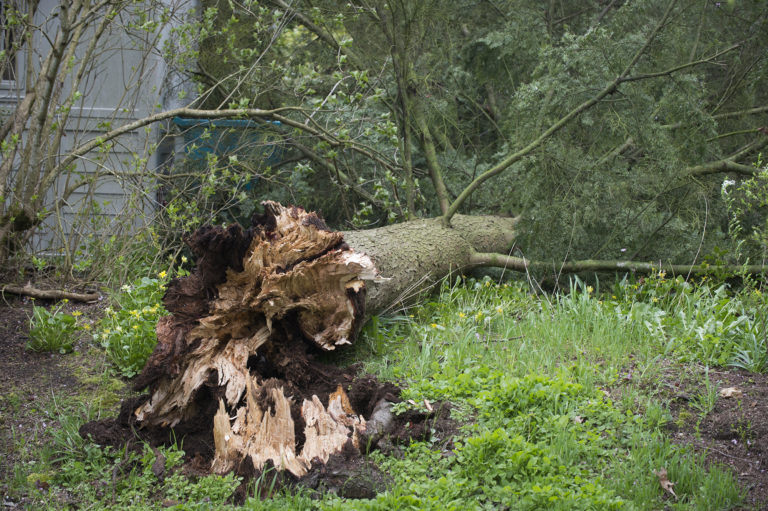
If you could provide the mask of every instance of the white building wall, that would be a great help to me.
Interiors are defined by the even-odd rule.
[[[173,14],[170,23],[154,33],[125,28],[131,20],[125,14],[105,36],[94,53],[93,66],[78,88],[82,96],[73,109],[67,122],[61,148],[53,158],[62,158],[73,148],[104,133],[108,130],[172,107],[183,106],[178,99],[178,90],[191,88],[179,74],[169,69],[159,49],[172,35],[171,30],[174,23],[178,24],[199,3],[195,0],[163,0],[163,5],[159,5],[155,19],[159,19],[159,8],[164,6]],[[61,175],[45,201],[50,204],[77,178],[101,173],[99,180],[91,186],[77,189],[61,209],[60,221],[54,214],[48,218],[32,240],[33,249],[48,252],[58,252],[63,241],[76,246],[78,235],[85,233],[84,224],[99,220],[105,227],[104,234],[124,232],[130,228],[135,228],[150,220],[155,209],[152,172],[156,171],[162,160],[161,153],[152,149],[161,142],[163,126],[152,126],[120,136],[108,152],[94,151],[79,159],[73,172]],[[26,52],[32,51],[34,65],[40,65],[50,49],[49,38],[53,39],[59,27],[56,13],[60,2],[55,0],[41,0],[36,22],[43,26],[45,34],[37,34],[31,48],[26,48],[18,57],[18,77],[25,76]],[[22,80],[0,83],[0,115],[11,111],[24,96],[25,86]],[[71,86],[71,76],[61,84],[61,98],[67,98]],[[90,38],[86,34],[76,52],[78,58],[82,58]],[[96,214],[88,206],[93,202],[99,205],[101,212]],[[132,218],[126,225],[125,218]],[[75,68],[81,62],[76,59]]]

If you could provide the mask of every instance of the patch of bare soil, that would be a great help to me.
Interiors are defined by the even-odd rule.
[[[87,356],[90,342],[83,338],[75,344],[75,352],[67,354],[53,353],[37,353],[26,349],[33,305],[50,306],[51,302],[12,295],[0,296],[0,495],[8,496],[14,477],[14,465],[28,460],[29,454],[49,440],[48,433],[58,427],[58,405],[63,401],[76,400],[86,392],[98,393],[97,382],[83,383],[78,376],[103,372],[104,359]],[[100,317],[101,303],[93,304],[69,303],[64,306],[64,312],[82,311],[84,318]]]
[[[741,370],[725,371],[709,370],[709,378],[719,393],[714,409],[701,420],[696,431],[696,423],[699,419],[695,415],[687,420],[677,421],[670,435],[676,443],[692,444],[698,452],[704,453],[709,461],[728,466],[732,469],[746,492],[744,509],[768,510],[768,375],[749,373]],[[683,394],[681,400],[686,400],[688,396]],[[727,389],[736,389],[732,393]]]

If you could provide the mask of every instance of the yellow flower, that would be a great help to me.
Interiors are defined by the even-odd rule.
[[[492,284],[491,283],[490,281],[486,281],[484,285],[486,286],[484,287],[488,287]]]
[[[84,330],[89,331],[91,330],[91,328],[90,324],[84,324],[82,327]]]
[[[613,300],[617,299],[616,295],[612,295],[612,299],[615,299]]]
[[[499,307],[496,308],[497,313],[501,314],[503,312],[503,308],[499,306]]]
[[[590,294],[594,292],[594,288],[591,286],[587,286],[586,291],[587,289],[588,294]]]
[[[659,278],[664,279],[666,275],[666,272],[664,271],[660,271],[658,274]]]
[[[438,325],[435,323],[433,323],[429,326],[431,326],[431,328],[437,328]]]
[[[657,302],[660,300],[656,297],[653,297],[652,300],[653,302]]]
[[[182,256],[181,258],[181,262],[184,263],[186,263],[188,260],[186,256]]]
[[[137,329],[139,328],[138,325],[132,325],[132,329],[136,330]]]
[[[82,315],[82,312],[80,311],[74,311],[72,314],[73,317],[78,317]]]
[[[466,316],[466,314],[462,312],[459,312],[458,314],[460,318],[465,318]]]
[[[69,299],[65,298],[61,301],[66,304],[67,303],[69,302]]]
[[[476,319],[479,320],[483,318],[483,312],[478,312],[475,316]]]
[[[762,293],[761,292],[759,289],[755,289],[754,292],[755,295],[760,296],[761,296]]]
[[[167,272],[164,270],[160,272],[159,271],[158,276],[159,278],[163,279],[167,276]]]

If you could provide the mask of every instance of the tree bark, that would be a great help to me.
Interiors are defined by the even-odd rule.
[[[366,298],[366,311],[368,315],[379,314],[413,302],[415,297],[432,286],[449,273],[462,270],[476,265],[472,258],[475,252],[507,253],[514,240],[518,217],[478,216],[455,215],[451,227],[444,227],[440,218],[416,220],[364,231],[344,232],[344,239],[355,252],[366,254],[371,258],[383,279],[368,283]]]
[[[75,301],[88,302],[94,302],[100,299],[100,295],[96,292],[86,293],[80,293],[63,290],[48,290],[38,289],[28,284],[24,286],[4,285],[0,286],[0,296],[4,293],[8,293],[27,296],[34,298],[56,300],[67,299]]]

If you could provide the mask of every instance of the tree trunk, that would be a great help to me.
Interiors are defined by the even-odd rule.
[[[455,215],[450,228],[443,227],[440,218],[417,220],[364,231],[344,232],[344,239],[355,252],[366,254],[371,258],[379,272],[386,280],[377,280],[367,286],[366,310],[369,315],[381,313],[399,305],[413,303],[413,298],[453,271],[459,271],[475,265],[472,259],[473,254],[486,252],[507,253],[514,240],[515,228],[518,218],[490,216],[473,216]]]
[[[258,470],[268,462],[301,478],[316,463],[326,463],[331,455],[360,447],[360,439],[381,434],[381,424],[366,422],[385,396],[391,400],[396,392],[391,385],[355,385],[353,371],[317,363],[313,354],[352,343],[366,318],[410,299],[450,272],[470,265],[473,252],[505,252],[512,240],[516,219],[492,217],[454,217],[453,228],[444,228],[438,219],[413,221],[364,232],[332,232],[316,214],[267,202],[265,215],[255,220],[251,229],[208,227],[196,231],[188,241],[198,260],[192,275],[170,282],[164,301],[171,314],[157,324],[158,345],[134,385],[139,389],[149,388],[150,398],[132,411],[137,424],[146,427],[187,427],[191,424],[209,424],[216,447],[211,469],[221,474],[236,468],[246,459]]]

